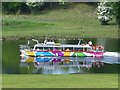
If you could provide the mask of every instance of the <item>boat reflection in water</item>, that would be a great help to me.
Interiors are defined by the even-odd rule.
[[[89,73],[87,72],[91,69],[89,68],[95,67],[99,67],[97,68],[104,66],[104,63],[100,61],[102,60],[97,59],[95,60],[96,59],[92,57],[22,57],[20,61],[21,61],[21,67],[26,66],[24,67],[28,67],[29,70],[31,64],[33,64],[34,67],[32,71],[32,73],[48,74],[65,74],[80,73]]]

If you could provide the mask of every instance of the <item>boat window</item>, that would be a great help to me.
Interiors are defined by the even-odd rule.
[[[76,50],[83,51],[83,47],[75,47],[74,50]]]
[[[44,47],[44,50],[53,50],[53,47]]]
[[[84,51],[87,51],[87,47],[86,48],[85,46]]]
[[[73,49],[73,47],[65,47],[65,50],[69,50],[72,51]]]
[[[88,47],[84,47],[83,50],[84,51],[92,51],[92,49]]]
[[[87,51],[92,51],[92,49],[91,48],[87,48]]]
[[[63,48],[61,47],[53,47],[53,50],[63,50]]]
[[[43,50],[43,47],[35,47],[35,50]]]

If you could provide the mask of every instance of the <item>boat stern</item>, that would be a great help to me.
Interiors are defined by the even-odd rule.
[[[103,57],[103,52],[95,52],[94,55],[96,57]]]

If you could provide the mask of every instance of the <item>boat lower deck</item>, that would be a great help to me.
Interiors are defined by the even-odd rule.
[[[65,57],[63,56],[68,57],[66,56],[71,57],[102,57],[103,56],[103,52],[86,52],[76,51],[78,52],[72,51],[34,51],[24,50],[20,50],[21,52],[21,56],[35,56],[35,57],[39,56],[43,57],[41,56],[52,56],[50,57],[58,56]]]

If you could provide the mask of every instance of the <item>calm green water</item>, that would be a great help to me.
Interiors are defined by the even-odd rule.
[[[51,58],[51,60],[50,62],[48,59],[44,58],[42,58],[42,60],[44,59],[48,60],[47,62],[41,61],[38,60],[41,58],[32,58],[35,60],[32,62],[28,62],[22,61],[23,59],[21,56],[20,58],[19,45],[23,44],[27,44],[27,41],[25,40],[20,40],[12,41],[6,40],[8,41],[3,41],[2,46],[2,71],[3,73],[14,74],[12,73],[20,74],[24,73],[27,74],[32,73],[49,74],[62,74],[79,73],[118,73],[118,57],[113,57],[95,58],[81,58],[83,57],[75,58],[68,58],[70,59],[62,58]],[[93,44],[97,44],[102,45],[105,47],[105,51],[112,52],[118,52],[120,51],[118,47],[118,39],[102,38],[104,39],[86,38],[88,39],[83,39],[88,42],[89,40],[93,41]],[[65,43],[77,44],[78,42],[78,40],[56,40],[56,42]],[[41,42],[43,42],[43,40],[38,40]],[[29,59],[28,57],[27,59]]]

